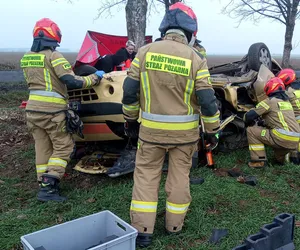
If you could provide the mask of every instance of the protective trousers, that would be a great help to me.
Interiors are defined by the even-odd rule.
[[[298,159],[298,163],[300,160],[300,142],[299,140],[298,149],[296,150],[291,152],[290,157],[297,159]],[[296,118],[299,125],[300,127],[300,116],[297,116]]]
[[[252,161],[266,161],[267,159],[264,144],[272,147],[274,151],[275,158],[279,163],[284,163],[286,154],[294,150],[296,150],[299,143],[299,138],[291,136],[292,132],[290,133],[291,135],[286,135],[282,133],[278,133],[274,128],[273,130],[258,126],[247,127],[247,135],[251,160]]]
[[[29,130],[32,134],[35,141],[36,165],[37,179],[41,182],[41,176],[45,173],[56,177],[60,179],[63,177],[67,164],[70,159],[70,156],[74,149],[74,143],[72,137],[66,130],[65,113],[61,112],[56,114],[49,114],[34,112],[26,112],[27,125]]]
[[[159,187],[164,159],[167,151],[169,155],[168,175],[165,185],[165,190],[167,194],[165,225],[166,229],[171,232],[177,232],[181,230],[183,225],[184,219],[191,201],[189,181],[189,175],[192,162],[192,156],[196,149],[196,144],[183,145],[177,146],[170,146],[156,145],[140,141],[136,158],[136,165],[134,173],[134,183],[130,213],[132,226],[136,228],[141,233],[152,234],[154,230],[157,208]]]

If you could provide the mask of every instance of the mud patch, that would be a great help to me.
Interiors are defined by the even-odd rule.
[[[105,174],[97,175],[93,175],[81,173],[75,170],[72,169],[75,165],[75,161],[71,161],[68,165],[67,170],[66,168],[66,173],[63,179],[63,182],[67,183],[79,189],[82,189],[87,190],[92,188],[96,186],[96,185],[100,185],[108,179],[108,178]]]
[[[291,188],[295,190],[300,191],[300,185],[299,180],[297,183],[295,180],[291,179],[287,179],[287,182]]]
[[[221,177],[227,177],[228,175],[228,169],[222,168],[216,168],[218,169],[214,169],[213,171],[216,176]]]
[[[269,198],[273,200],[278,200],[278,196],[277,193],[267,190],[261,189],[263,190],[259,190],[259,193],[261,197]]]
[[[33,166],[30,164],[32,159],[26,155],[32,150],[33,139],[29,133],[28,133],[25,121],[25,115],[23,110],[13,109],[1,109],[0,118],[0,127],[1,131],[0,138],[0,161],[3,165],[0,169],[1,176],[6,177],[16,177],[16,173],[20,173],[20,177],[26,175],[30,171]]]
[[[249,201],[245,200],[240,200],[238,204],[239,204],[240,209],[244,209],[248,208],[249,204],[248,205]]]

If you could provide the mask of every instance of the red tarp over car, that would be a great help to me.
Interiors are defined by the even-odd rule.
[[[80,62],[85,64],[94,65],[99,57],[108,54],[113,54],[117,52],[121,47],[125,47],[128,40],[128,36],[118,36],[101,33],[99,33],[92,31],[87,31],[87,32],[80,50],[76,59],[76,63]],[[146,43],[152,43],[152,36],[146,36]]]

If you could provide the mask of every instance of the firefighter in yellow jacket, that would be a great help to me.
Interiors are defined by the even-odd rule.
[[[294,113],[297,121],[300,127],[300,82],[296,80],[296,74],[294,70],[292,69],[283,69],[278,73],[278,77],[282,80],[286,87],[286,92],[293,107]],[[297,165],[300,164],[300,152],[299,154],[300,148],[300,143],[297,151],[292,151],[290,157],[290,161]]]
[[[196,50],[204,56],[202,57],[206,57],[207,56],[206,51],[206,49],[200,44],[201,42],[200,40],[196,39],[194,44],[193,46]]]
[[[193,10],[181,3],[176,3],[170,7],[158,29],[166,35],[162,41],[153,43],[140,48],[132,63],[123,85],[124,95],[122,100],[125,122],[125,132],[130,137],[136,137],[139,129],[139,137],[134,176],[134,184],[130,212],[132,225],[138,230],[137,245],[146,247],[150,245],[156,218],[159,186],[164,159],[168,151],[169,157],[168,177],[165,186],[167,195],[166,208],[165,227],[168,233],[177,233],[181,231],[187,211],[191,201],[189,182],[189,174],[192,162],[192,156],[196,150],[199,137],[199,120],[200,108],[209,142],[216,143],[220,123],[216,100],[212,86],[206,60],[201,54],[188,45],[190,41],[197,31],[197,20]],[[141,123],[140,130],[138,120],[141,108]]]
[[[284,165],[285,157],[291,151],[297,150],[299,142],[300,130],[294,114],[293,108],[285,91],[285,87],[281,79],[277,77],[275,77],[269,80],[264,89],[268,98],[258,104],[256,108],[252,109],[246,113],[244,118],[246,125],[252,124],[260,117],[264,120],[265,126],[259,126],[256,125],[247,127],[247,135],[249,146],[251,161],[248,163],[249,167],[258,168],[265,167],[267,159],[264,145],[270,145],[274,150],[276,162]]]
[[[47,201],[52,200],[61,202],[67,199],[59,194],[59,182],[65,173],[65,169],[72,153],[74,146],[71,134],[66,131],[66,112],[68,108],[68,99],[67,88],[88,88],[98,84],[104,73],[103,71],[98,71],[94,74],[84,77],[75,76],[68,61],[55,49],[61,41],[61,32],[57,24],[47,18],[43,18],[36,23],[33,32],[34,41],[30,52],[26,53],[21,60],[21,66],[30,91],[29,99],[26,108],[26,119],[29,130],[32,134],[35,141],[36,161],[36,170],[40,189],[38,193],[38,200],[43,201]]]

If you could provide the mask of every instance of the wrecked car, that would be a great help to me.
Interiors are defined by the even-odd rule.
[[[123,83],[128,71],[111,71],[104,75],[100,85],[87,89],[68,90],[70,107],[78,112],[84,124],[84,139],[74,136],[77,148],[77,158],[81,159],[75,168],[79,171],[92,174],[106,173],[111,177],[115,177],[134,171],[135,152],[136,148],[129,143],[124,131],[124,120],[122,110],[122,103]],[[242,115],[266,97],[263,90],[266,82],[281,70],[280,65],[273,59],[267,46],[263,43],[256,43],[251,45],[247,53],[241,60],[216,66],[210,67],[211,80],[215,93],[222,123],[221,127],[222,131],[217,150],[225,152],[247,146],[246,130]],[[125,45],[128,37],[114,36],[88,31],[76,60],[73,65],[73,69],[76,75],[85,76],[95,72],[99,61],[103,55],[112,54]],[[147,36],[146,42],[152,42],[152,36]],[[197,165],[199,161],[195,160],[193,164]]]
[[[269,49],[264,43],[255,43],[250,46],[247,54],[239,61],[216,66],[209,68],[211,76],[211,80],[215,93],[222,120],[231,119],[223,129],[222,134],[218,148],[222,151],[235,149],[247,144],[245,133],[245,126],[242,118],[245,113],[266,97],[263,90],[266,82],[278,72],[280,71],[281,67],[271,56]],[[77,109],[85,125],[84,132],[85,137],[84,141],[93,141],[124,140],[123,122],[122,107],[121,101],[122,97],[122,88],[123,82],[126,76],[126,71],[113,71],[106,75],[100,85],[88,90],[69,90],[70,101]],[[74,69],[75,73],[82,76],[87,75],[97,70],[89,64],[82,64]],[[78,142],[81,139],[77,138]]]

